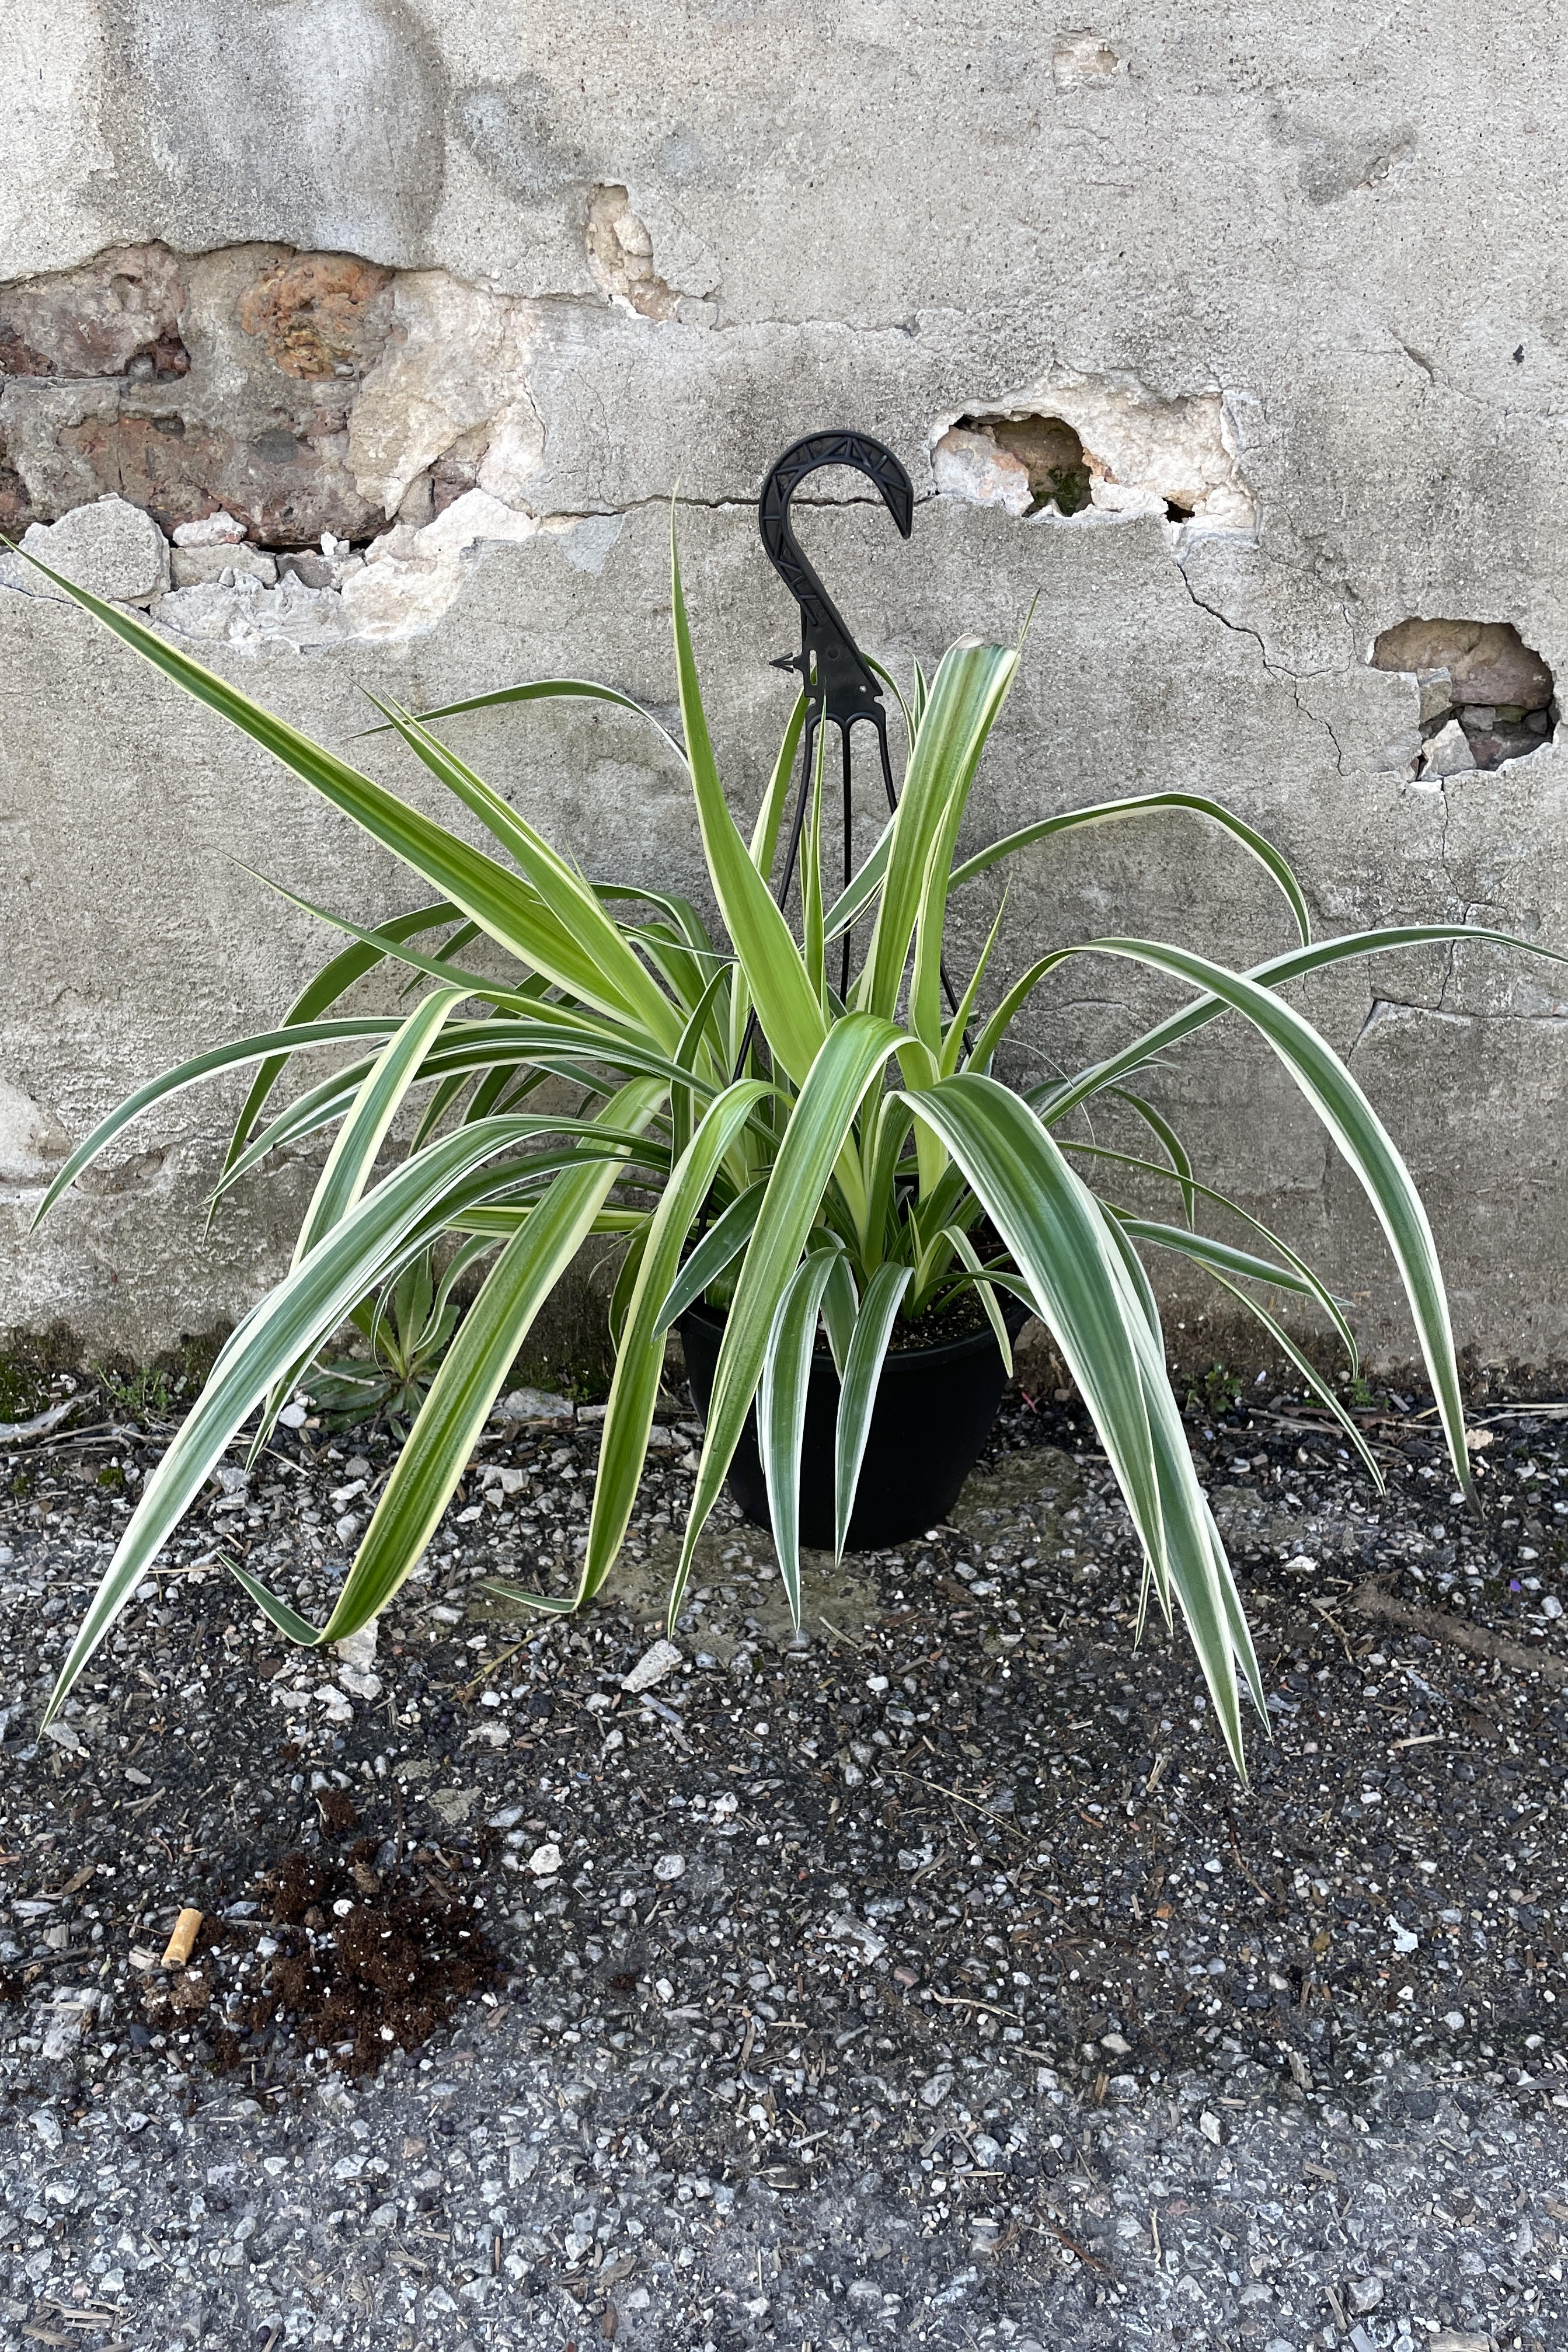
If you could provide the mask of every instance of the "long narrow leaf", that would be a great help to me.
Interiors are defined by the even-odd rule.
[[[437,1140],[416,1161],[403,1163],[370,1193],[245,1318],[220,1352],[202,1394],[152,1475],[69,1650],[43,1719],[50,1721],[245,1420],[281,1377],[309,1356],[401,1259],[426,1218],[462,1175],[518,1140],[516,1122],[502,1118],[484,1122]]]
[[[29,556],[29,562],[156,668],[258,743],[439,891],[508,950],[531,961],[529,941],[537,930],[537,895],[494,859],[400,799],[189,656],[125,607],[110,604]]]
[[[883,1362],[896,1317],[911,1278],[910,1267],[885,1262],[871,1277],[861,1303],[840,1373],[840,1393],[836,1433],[835,1490],[835,1555],[842,1559],[852,1515]]]
[[[339,951],[301,991],[284,1017],[284,1027],[313,1023],[384,959],[388,948],[456,919],[459,909],[444,900],[384,922],[370,940],[361,940]],[[257,1074],[234,1127],[224,1165],[226,1172],[248,1142],[270,1094],[287,1066],[287,1055],[272,1056]]]
[[[765,1179],[759,1179],[734,1199],[699,1242],[672,1280],[656,1314],[655,1328],[660,1334],[668,1329],[738,1257],[746,1245],[762,1207],[767,1187]]]
[[[1165,1533],[1134,1323],[1142,1327],[1142,1309],[1129,1302],[1126,1278],[1097,1202],[1046,1131],[1016,1097],[990,1078],[964,1072],[904,1097],[914,1117],[931,1125],[962,1170],[1034,1293],[1036,1309],[1051,1330],[1093,1419],[1157,1577],[1164,1574]]]
[[[679,758],[682,754],[679,743],[649,709],[625,694],[592,681],[561,678],[533,681],[493,690],[416,713],[419,723],[428,726],[435,721],[487,709],[560,698],[600,701],[634,714],[651,725]],[[368,735],[387,731],[392,722],[384,719],[381,726],[363,730]]]
[[[736,1132],[768,1090],[763,1081],[741,1081],[715,1098],[672,1174],[648,1225],[619,1344],[604,1430],[579,1599],[586,1601],[598,1590],[623,1542],[642,1468],[664,1360],[662,1304],[678,1265],[680,1250]]]
[[[896,1012],[908,957],[924,906],[941,929],[940,898],[945,898],[946,874],[937,885],[932,866],[932,840],[944,831],[949,812],[954,831],[988,733],[1017,667],[1016,650],[967,639],[950,648],[940,666],[912,751],[892,832],[891,847],[860,1000],[864,1009],[890,1019]],[[920,1033],[934,1049],[940,1039],[921,1029]]]
[[[702,707],[681,583],[672,516],[671,541],[672,598],[680,696],[689,767],[710,875],[763,1033],[773,1054],[797,1085],[802,1083],[826,1037],[823,1013],[793,937],[737,829],[723,793]]]
[[[679,1013],[651,979],[594,890],[507,802],[424,727],[389,704],[381,704],[397,732],[431,772],[480,819],[517,864],[543,911],[531,917],[531,960],[579,997],[643,1024],[660,1045],[672,1047],[680,1027]]]
[[[342,1640],[376,1615],[422,1555],[471,1455],[499,1391],[537,1313],[576,1254],[617,1172],[616,1160],[600,1160],[560,1173],[529,1222],[506,1245],[450,1345],[366,1530],[354,1562],[321,1639]],[[652,1113],[662,1093],[655,1082],[640,1079],[618,1093],[605,1107],[605,1128],[635,1131]]]
[[[1184,950],[1143,940],[1110,939],[1086,943],[1071,951],[1103,953],[1145,965],[1187,982],[1248,1018],[1321,1120],[1368,1198],[1384,1233],[1402,1279],[1457,1475],[1467,1495],[1472,1492],[1460,1391],[1447,1299],[1431,1229],[1420,1197],[1400,1154],[1352,1074],[1310,1024],[1272,989]]]
[[[1007,1379],[1012,1379],[1014,1367],[1010,1336],[990,1284],[984,1278],[982,1264],[967,1234],[959,1226],[950,1225],[942,1228],[942,1234],[970,1273],[976,1278],[975,1285],[981,1305],[996,1339]]]
[[[763,1362],[757,1402],[757,1423],[774,1546],[795,1632],[800,1631],[799,1482],[805,1413],[812,1360],[823,1292],[839,1252],[834,1248],[810,1252],[785,1289],[777,1307]]]
[[[1274,990],[1341,962],[1405,947],[1453,942],[1479,943],[1519,950],[1566,963],[1568,953],[1510,934],[1466,924],[1405,925],[1316,941],[1251,968],[1246,978],[1260,986]],[[1206,994],[1193,1004],[1167,1016],[1114,1055],[1064,1081],[1047,1081],[1030,1091],[1027,1099],[1054,1125],[1080,1105],[1215,1020],[1227,1007],[1222,999]],[[1074,950],[1062,950],[1050,961],[1057,961]]]
[[[368,1073],[329,1155],[297,1237],[292,1262],[297,1265],[322,1235],[356,1204],[361,1197],[392,1124],[448,1014],[465,999],[463,989],[434,991],[411,1013]]]
[[[777,1154],[744,1261],[719,1354],[702,1452],[668,1616],[674,1625],[697,1540],[721,1490],[760,1379],[778,1303],[795,1271],[860,1103],[899,1040],[894,1025],[864,1014],[850,1014],[835,1026],[808,1073]]]
[[[321,1047],[384,1037],[397,1027],[395,1019],[383,1016],[308,1023],[241,1039],[201,1054],[138,1088],[104,1118],[89,1136],[73,1151],[52,1180],[32,1221],[35,1229],[78,1176],[129,1124],[153,1104],[218,1072]]]
[[[1259,1714],[1266,1708],[1258,1665],[1246,1620],[1235,1600],[1232,1572],[1206,1500],[1197,1482],[1185,1433],[1170,1386],[1158,1308],[1146,1272],[1124,1231],[1108,1215],[1106,1224],[1141,1310],[1133,1333],[1140,1358],[1168,1547],[1163,1574],[1153,1577],[1167,1622],[1171,1617],[1171,1593],[1179,1603],[1236,1769],[1246,1776],[1236,1667],[1240,1664]]]
[[[1200,794],[1169,791],[1079,808],[1037,822],[977,853],[952,869],[949,889],[956,889],[998,862],[1039,841],[1073,830],[1172,810],[1196,814],[1218,824],[1262,865],[1288,900],[1303,945],[1311,941],[1310,918],[1305,897],[1287,859],[1261,835],[1218,803]]]
[[[1296,1369],[1309,1389],[1337,1423],[1363,1462],[1381,1495],[1386,1486],[1382,1471],[1363,1433],[1342,1404],[1281,1325],[1260,1303],[1225,1276],[1217,1268],[1211,1268],[1216,1280],[1257,1319]]]
[[[1063,1149],[1075,1156],[1095,1158],[1181,1184],[1183,1192],[1215,1203],[1260,1236],[1279,1256],[1300,1282],[1303,1291],[1313,1297],[1334,1326],[1347,1352],[1352,1376],[1359,1369],[1359,1352],[1355,1336],[1342,1306],[1307,1262],[1275,1232],[1233,1199],[1197,1180],[1159,1163],[1103,1147],[1064,1139]]]

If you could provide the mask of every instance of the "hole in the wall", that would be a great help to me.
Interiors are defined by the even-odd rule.
[[[1022,414],[995,417],[961,416],[937,446],[943,458],[978,476],[994,477],[994,492],[985,502],[1002,504],[1011,512],[1028,516],[1051,509],[1065,516],[1073,516],[1089,504],[1091,477],[1083,445],[1077,432],[1062,418],[1039,414]]]
[[[932,420],[931,470],[939,495],[1020,516],[1041,513],[1159,518],[1180,545],[1185,530],[1255,533],[1257,504],[1242,473],[1238,432],[1229,410],[1245,397],[1214,389],[1172,396],[1152,391],[1123,370],[1091,378],[1057,370],[1036,382]]]
[[[1402,766],[1412,776],[1435,782],[1472,771],[1489,770],[1547,747],[1559,717],[1553,674],[1540,654],[1525,645],[1513,624],[1412,617],[1383,632],[1373,643],[1371,664],[1381,669],[1415,675],[1420,693],[1418,727],[1389,750],[1384,764]]]

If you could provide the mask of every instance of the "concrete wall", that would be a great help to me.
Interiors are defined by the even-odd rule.
[[[793,646],[795,617],[761,554],[751,504],[771,457],[798,432],[849,421],[897,448],[920,494],[912,548],[824,477],[803,530],[867,646],[898,666],[967,631],[1011,635],[1038,593],[1024,677],[974,800],[973,838],[1075,801],[1175,785],[1226,798],[1300,862],[1321,929],[1465,916],[1568,943],[1562,872],[1565,764],[1550,694],[1518,647],[1472,691],[1370,661],[1376,638],[1413,619],[1508,625],[1552,672],[1567,665],[1563,115],[1552,100],[1562,37],[1517,0],[1487,14],[1166,5],[1054,18],[1034,7],[536,6],[510,12],[450,0],[11,0],[14,100],[0,176],[0,523],[153,614],[220,670],[334,742],[363,723],[365,688],[423,705],[524,674],[584,669],[668,707],[667,500],[676,486],[700,650],[735,803],[753,806],[789,692],[764,660]],[[0,584],[0,874],[8,983],[0,1031],[0,1232],[8,1321],[147,1349],[241,1307],[278,1265],[309,1165],[247,1194],[204,1237],[197,1205],[232,1093],[188,1096],[138,1132],[36,1240],[26,1227],[50,1165],[121,1091],[167,1061],[279,1012],[321,950],[321,935],[243,870],[249,865],[363,919],[415,899],[388,862],[8,560]],[[1378,1101],[1427,1192],[1464,1341],[1489,1360],[1543,1365],[1568,1355],[1561,1185],[1566,985],[1550,964],[1477,949],[1394,955],[1302,992]],[[1331,1268],[1385,1356],[1409,1347],[1370,1220],[1283,1079],[1238,1037],[1213,1031],[1152,1080],[1200,1163]],[[999,979],[1054,939],[1147,930],[1248,959],[1289,943],[1282,905],[1218,837],[1176,824],[1095,834],[1020,863]],[[629,719],[537,714],[469,724],[464,749],[595,872],[697,883],[696,829],[676,773]],[[1019,1066],[1078,1063],[1161,998],[1119,964],[1083,961],[1039,998]],[[1025,417],[1059,420],[1083,450],[1079,488],[1046,506]],[[1455,671],[1475,630],[1427,642],[1419,667]],[[972,949],[995,907],[983,884],[960,929]],[[417,793],[407,762],[374,745],[368,763]]]

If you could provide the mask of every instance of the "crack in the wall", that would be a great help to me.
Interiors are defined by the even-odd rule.
[[[1444,1023],[1459,1028],[1502,1023],[1568,1030],[1568,1012],[1539,1012],[1490,1007],[1468,1011],[1458,1011],[1417,1002],[1374,995],[1356,1036],[1346,1052],[1345,1060],[1352,1059],[1372,1032],[1398,1018],[1417,1018]]]
[[[1234,619],[1220,608],[1207,602],[1197,591],[1178,554],[1176,567],[1189,597],[1195,607],[1233,632],[1248,636],[1257,644],[1265,674],[1289,683],[1294,706],[1303,719],[1324,729],[1332,748],[1337,773],[1342,776],[1347,773],[1344,751],[1337,731],[1326,714],[1311,710],[1302,700],[1301,687],[1304,676],[1272,661],[1263,634],[1253,625]]]

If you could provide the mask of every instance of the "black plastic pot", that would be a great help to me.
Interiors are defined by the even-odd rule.
[[[881,1549],[909,1540],[945,1520],[989,1433],[1006,1382],[1001,1353],[988,1324],[938,1347],[889,1353],[883,1365],[847,1538],[849,1550]],[[807,1399],[801,1466],[800,1536],[806,1547],[831,1549],[834,1538],[834,1465],[839,1383],[830,1353],[824,1348],[814,1355]],[[724,1326],[723,1318],[699,1305],[679,1320],[691,1387],[698,1412],[706,1419]],[[765,1528],[771,1517],[753,1412],[748,1417],[727,1478],[728,1491],[749,1520]],[[1003,1310],[1011,1331],[1020,1328],[1027,1310],[1009,1299]]]

